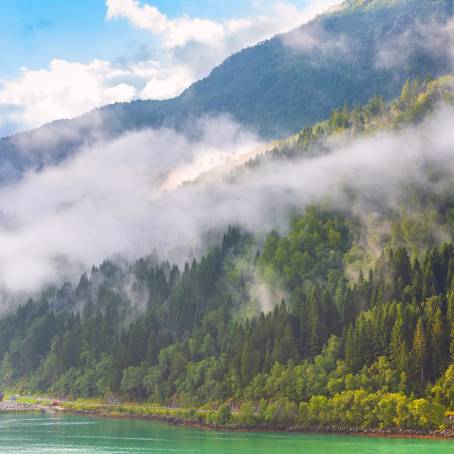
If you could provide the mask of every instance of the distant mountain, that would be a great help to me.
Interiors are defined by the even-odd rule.
[[[243,125],[254,130],[265,138],[280,138],[295,132],[305,125],[313,123],[327,117],[332,110],[346,103],[350,105],[363,104],[374,94],[380,94],[386,99],[394,98],[407,78],[435,76],[449,72],[453,68],[454,40],[449,33],[449,25],[454,13],[454,0],[347,0],[338,8],[286,34],[280,35],[229,57],[206,78],[194,84],[178,97],[164,101],[138,101],[107,106],[75,119],[56,122],[33,131],[2,139],[0,143],[0,181],[10,181],[18,178],[27,169],[38,169],[46,164],[60,162],[73,153],[83,144],[92,142],[99,137],[111,137],[133,129],[167,126],[179,129],[191,125],[191,121],[204,115],[228,114]]]

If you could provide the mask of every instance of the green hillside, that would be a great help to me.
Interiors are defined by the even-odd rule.
[[[426,119],[440,105],[454,105],[454,76],[446,75],[437,79],[427,78],[423,81],[416,79],[406,81],[398,98],[391,102],[387,102],[383,97],[375,95],[363,106],[350,107],[346,104],[340,108],[333,110],[328,119],[311,126],[307,126],[290,137],[276,142],[268,151],[251,160],[247,164],[250,168],[274,160],[300,158],[315,152],[327,152],[360,136],[369,136],[379,131],[398,131],[408,126],[417,124]]]
[[[180,268],[149,255],[130,264],[116,264],[109,261],[81,276],[78,284],[49,289],[0,320],[1,385],[27,391],[74,397],[103,397],[113,393],[125,399],[150,402],[179,409],[172,410],[188,420],[246,427],[347,427],[430,430],[444,427],[444,411],[454,408],[454,192],[448,183],[442,192],[423,191],[419,186],[407,188],[405,194],[414,211],[409,215],[406,204],[381,214],[390,227],[385,233],[368,230],[379,237],[380,254],[372,256],[364,239],[364,220],[353,212],[333,208],[328,201],[322,206],[312,206],[292,217],[288,233],[269,232],[263,244],[254,235],[229,226],[221,244],[209,250],[204,257]],[[454,78],[448,76],[435,80],[406,82],[398,99],[388,104],[377,97],[352,111],[347,108],[333,111],[328,120],[301,132],[261,159],[292,159],[310,151],[329,153],[330,144],[382,130],[412,127],[428,117],[438,104],[454,105]],[[255,288],[257,279],[283,295],[271,292],[272,308],[263,308]],[[438,174],[440,184],[447,177]],[[261,160],[249,165],[261,166]]]

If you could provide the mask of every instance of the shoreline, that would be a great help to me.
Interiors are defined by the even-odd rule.
[[[43,411],[42,405],[36,404],[31,404],[19,402],[11,401],[4,401],[0,403],[0,414],[5,413],[5,414],[20,413],[39,413]]]
[[[236,433],[289,433],[315,435],[334,435],[359,436],[373,438],[420,439],[454,441],[454,430],[449,429],[445,430],[436,430],[425,432],[408,429],[369,429],[325,427],[281,426],[264,425],[255,427],[250,427],[235,425],[221,425],[201,423],[170,416],[150,415],[129,413],[111,413],[102,411],[76,410],[67,409],[63,408],[56,411],[68,414],[101,418],[124,419],[136,419],[160,422],[174,426],[191,428],[200,430]]]
[[[251,426],[210,424],[184,419],[180,417],[168,415],[151,414],[115,411],[116,407],[105,409],[100,408],[91,410],[68,408],[64,405],[58,406],[12,402],[1,402],[0,407],[0,414],[35,413],[62,414],[111,419],[137,419],[149,421],[155,421],[175,426],[191,428],[200,430],[239,433],[270,433],[274,432],[285,433],[295,433],[318,435],[334,435],[357,436],[373,438],[429,439],[434,440],[454,441],[454,429],[426,431],[428,432],[409,429],[365,429],[333,426],[329,427],[317,426],[308,427],[300,426],[276,426],[264,424],[259,426]]]

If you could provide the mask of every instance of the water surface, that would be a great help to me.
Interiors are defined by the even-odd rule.
[[[172,426],[154,422],[135,420],[102,419],[73,416],[54,416],[8,415],[2,414],[0,418],[0,453],[20,453],[25,454],[50,453],[113,453],[120,454],[124,453],[227,454],[367,454],[454,454],[454,441],[447,441],[408,439],[386,439],[346,436],[267,433],[222,433]]]

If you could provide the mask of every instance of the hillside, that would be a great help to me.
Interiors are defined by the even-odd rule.
[[[370,195],[344,188],[350,196],[348,208],[336,207],[334,196],[291,215],[287,232],[268,231],[264,242],[252,232],[246,233],[235,227],[228,227],[221,243],[211,249],[201,258],[179,267],[149,255],[132,263],[107,261],[81,276],[79,283],[48,289],[0,320],[1,384],[21,390],[73,397],[103,397],[112,393],[125,399],[160,404],[173,410],[161,410],[154,406],[149,412],[177,414],[185,420],[246,427],[352,427],[427,431],[444,427],[444,411],[454,408],[454,197],[447,160],[422,168],[421,179],[403,184],[400,198],[375,213],[374,223],[358,209],[363,198],[372,206]],[[328,120],[304,129],[261,160],[237,171],[236,180],[252,178],[269,159],[296,162],[306,153],[331,154],[330,143],[361,140],[391,131],[411,134],[426,121],[440,120],[432,115],[437,106],[454,104],[453,76],[405,84],[399,97],[388,104],[376,97],[351,112],[346,108],[335,111]],[[289,145],[296,146],[291,153],[279,153]],[[321,135],[310,145],[315,130]]]
[[[83,145],[103,138],[116,136],[128,130],[163,126],[191,130],[193,121],[204,115],[229,114],[244,127],[252,129],[266,139],[286,137],[302,127],[326,118],[333,109],[348,105],[363,104],[375,94],[382,95],[386,101],[395,97],[406,79],[431,75],[435,77],[450,70],[452,65],[447,24],[453,15],[454,0],[400,0],[396,1],[374,0],[366,1],[352,0],[344,3],[340,9],[319,17],[298,29],[244,50],[230,57],[205,79],[196,83],[177,98],[165,101],[136,101],[131,103],[108,106],[76,119],[56,122],[34,131],[0,140],[0,181],[5,182],[17,179],[28,169],[39,169],[46,165],[61,162]]]
[[[311,126],[307,126],[290,137],[276,142],[265,152],[248,161],[246,165],[252,168],[268,162],[285,159],[298,159],[315,153],[328,152],[360,136],[370,135],[380,131],[398,131],[408,126],[417,124],[424,120],[438,108],[442,105],[454,105],[454,76],[446,75],[437,79],[427,78],[423,81],[416,79],[406,81],[399,97],[392,102],[386,102],[383,97],[375,95],[363,106],[357,106],[350,109],[347,104],[332,111],[328,119]]]

